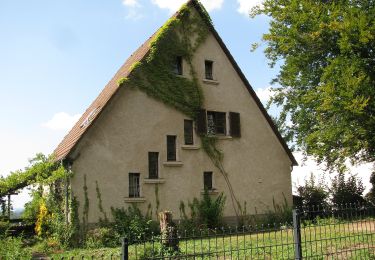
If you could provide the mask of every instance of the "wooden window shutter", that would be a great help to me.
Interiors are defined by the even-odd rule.
[[[233,137],[241,137],[241,131],[240,118],[240,114],[235,112],[231,112],[229,113],[230,125],[230,135]]]
[[[200,134],[206,134],[207,132],[207,127],[206,114],[206,110],[202,109],[200,110],[199,110],[197,118],[197,133]]]

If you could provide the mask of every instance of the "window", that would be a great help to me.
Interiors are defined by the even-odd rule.
[[[132,198],[136,198],[140,197],[140,173],[129,173],[129,197]]]
[[[185,145],[193,145],[193,120],[184,120],[184,139]]]
[[[235,112],[229,112],[230,128],[230,135],[233,137],[241,137],[241,131],[240,118],[240,114]]]
[[[204,172],[204,189],[207,190],[212,190],[213,188],[212,181],[213,173],[211,172]]]
[[[174,64],[173,72],[177,75],[182,75],[183,73],[183,60],[181,56],[177,56]]]
[[[159,165],[158,160],[159,162],[159,153],[157,152],[150,152],[148,153],[149,171],[149,179],[158,179]]]
[[[206,60],[205,63],[205,78],[209,80],[213,80],[213,61]]]
[[[207,111],[207,133],[211,135],[226,135],[226,113],[222,112],[219,112]]]
[[[176,161],[176,136],[172,136],[168,135],[167,138],[167,161]]]

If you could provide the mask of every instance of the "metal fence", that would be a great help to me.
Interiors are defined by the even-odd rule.
[[[221,229],[178,232],[168,237],[154,236],[147,238],[124,238],[119,258],[110,258],[105,256],[94,258],[66,258],[70,259],[120,259],[124,260],[133,259],[137,260],[156,259],[375,259],[375,208],[371,206],[355,205],[346,205],[332,208],[319,207],[298,209],[293,210],[293,220],[288,223],[277,223],[270,225],[256,225],[232,228],[221,228]]]

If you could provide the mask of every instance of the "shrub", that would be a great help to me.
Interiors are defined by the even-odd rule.
[[[32,200],[26,203],[25,205],[25,209],[22,214],[22,218],[31,221],[35,221],[35,219],[37,219],[40,208],[40,206],[43,200],[41,193],[43,193],[39,190],[32,190],[31,193]]]
[[[0,259],[31,259],[31,252],[23,247],[22,238],[3,238],[5,239],[0,239]]]
[[[9,228],[10,226],[8,221],[0,221],[0,238],[5,237],[6,233],[6,232]]]
[[[194,223],[196,227],[203,228],[201,227],[207,228],[211,228],[211,229],[220,227],[223,223],[222,218],[226,199],[223,193],[222,193],[215,199],[210,196],[207,190],[203,193],[203,198],[200,200],[194,198],[193,202],[189,204],[191,216],[190,219],[187,217],[183,209],[183,213],[185,216],[183,219],[182,224],[188,227]],[[181,204],[180,206],[180,212],[181,210]]]
[[[158,227],[156,223],[152,221],[149,216],[143,216],[140,210],[136,206],[132,206],[127,209],[121,208],[111,208],[111,210],[114,222],[113,222],[112,226],[115,232],[116,232],[121,236],[126,236],[130,238],[130,234],[134,238],[139,239],[146,235],[149,236],[153,233],[158,233]]]
[[[302,201],[303,207],[310,209],[314,207],[320,206],[321,207],[325,207],[329,204],[327,203],[328,195],[327,188],[324,184],[322,180],[318,181],[317,181],[314,176],[311,172],[310,178],[305,180],[305,185],[303,186],[298,186],[297,191],[299,196],[302,197]]]
[[[105,228],[101,227],[103,228],[98,228],[91,230],[90,229],[87,233],[86,240],[86,247],[91,248],[112,247],[118,246],[120,237],[113,229],[109,228]]]
[[[332,202],[334,205],[347,204],[356,204],[366,202],[362,196],[365,189],[361,180],[357,177],[353,175],[350,176],[346,179],[344,174],[338,174],[332,181],[332,185],[330,190],[332,197]]]
[[[288,203],[286,199],[284,194],[283,193],[284,198],[284,202],[281,205],[276,203],[274,199],[273,202],[273,209],[269,209],[263,214],[257,214],[249,217],[249,222],[250,226],[281,226],[286,224],[287,225],[292,222],[292,208]]]

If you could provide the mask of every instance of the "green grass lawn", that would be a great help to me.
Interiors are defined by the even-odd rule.
[[[181,259],[195,259],[192,255],[196,255],[196,259],[294,259],[294,237],[292,229],[284,228],[286,229],[269,232],[260,232],[251,234],[247,233],[241,233],[229,236],[224,236],[218,235],[203,239],[199,239],[181,240],[179,244]],[[365,220],[348,223],[328,222],[318,226],[311,225],[303,227],[301,231],[302,247],[303,256],[310,259],[374,259],[375,248],[374,244],[375,236],[375,221]],[[60,259],[64,257],[69,259],[73,256],[80,260],[83,255],[89,259],[93,256],[97,259],[119,259],[121,248],[103,248],[101,249],[85,249],[75,250],[55,255],[50,255],[56,259]],[[144,257],[156,258],[161,256],[160,251],[161,246],[159,242],[128,246],[130,259],[148,259]]]

